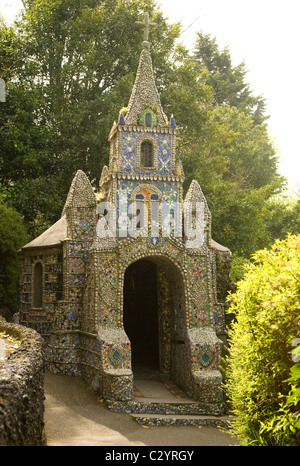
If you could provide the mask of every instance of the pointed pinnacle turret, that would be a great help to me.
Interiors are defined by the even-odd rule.
[[[157,26],[156,23],[149,23],[149,17],[147,12],[145,15],[145,22],[136,22],[137,25],[145,27],[145,31],[143,44],[143,49],[141,53],[136,77],[131,96],[129,101],[127,113],[125,117],[125,124],[130,125],[139,124],[140,117],[143,111],[148,107],[154,109],[157,117],[157,126],[165,126],[167,123],[167,118],[163,111],[154,78],[150,48],[150,42],[148,41],[149,27],[153,27]]]
[[[96,203],[94,191],[90,182],[86,174],[82,170],[78,170],[75,175],[71,184],[65,205],[63,211],[62,215],[64,215],[66,208],[77,207],[85,207]]]

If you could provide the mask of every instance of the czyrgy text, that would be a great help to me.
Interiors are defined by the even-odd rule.
[[[137,452],[138,453],[130,452],[117,452],[114,450],[110,453],[106,453],[105,458],[106,461],[129,461],[135,464],[140,460],[155,461],[191,461],[194,451],[178,450],[152,450],[146,454]]]

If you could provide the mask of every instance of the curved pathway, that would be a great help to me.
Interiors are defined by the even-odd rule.
[[[172,426],[144,427],[140,425],[128,414],[110,412],[103,405],[80,377],[74,377],[49,373],[45,373],[45,430],[47,445],[52,446],[174,446],[226,446],[238,444],[236,440],[228,432],[224,432],[217,428],[205,427],[180,427]]]

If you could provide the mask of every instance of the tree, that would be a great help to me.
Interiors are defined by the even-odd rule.
[[[168,25],[153,0],[132,1],[118,0],[99,1],[93,0],[37,0],[24,0],[25,9],[21,19],[14,28],[2,27],[0,37],[4,60],[0,63],[1,74],[6,75],[7,93],[7,106],[1,122],[1,135],[6,143],[2,149],[0,181],[5,189],[10,188],[10,203],[24,215],[33,235],[40,232],[36,230],[37,218],[43,218],[43,225],[53,223],[60,214],[70,184],[76,170],[80,168],[86,172],[95,186],[100,177],[102,165],[107,163],[108,151],[107,137],[114,121],[118,116],[120,108],[128,103],[141,48],[142,31],[134,25],[146,10],[159,25],[151,37],[154,61],[160,85],[168,68],[175,41],[179,33],[179,25]]]
[[[47,116],[56,140],[53,144],[54,153],[62,158],[65,171],[69,172],[68,182],[72,180],[73,173],[80,168],[93,180],[98,180],[102,171],[98,168],[107,163],[108,153],[107,135],[121,108],[128,103],[141,47],[141,30],[135,26],[135,21],[147,10],[158,24],[158,28],[152,34],[152,46],[155,65],[158,75],[165,67],[165,62],[170,54],[179,31],[177,26],[168,25],[152,0],[137,1],[111,0],[106,1],[84,0],[80,2],[73,0],[39,0],[38,2],[26,1],[26,13],[20,26],[30,39],[27,47],[28,53],[40,66],[38,70],[38,80],[43,83]]]
[[[178,152],[184,151],[194,143],[198,144],[210,138],[212,129],[210,123],[210,109],[213,96],[212,89],[199,78],[199,73],[188,58],[189,52],[180,45],[175,48],[170,65],[166,71],[164,77],[164,84],[161,88],[161,100],[164,110],[169,117],[173,113],[179,130],[177,137],[179,142]]]
[[[199,87],[212,90],[209,97],[206,93],[206,100],[202,101],[202,120],[195,111],[188,113],[187,119],[192,120],[191,113],[200,124],[195,123],[189,126],[194,128],[196,132],[188,131],[180,138],[178,148],[182,158],[186,176],[185,187],[189,185],[193,177],[197,178],[204,192],[213,215],[213,230],[214,238],[231,249],[235,257],[247,259],[258,249],[269,245],[271,234],[267,227],[271,212],[265,207],[268,199],[281,191],[285,181],[277,172],[278,157],[269,136],[265,122],[267,117],[264,113],[264,99],[254,96],[245,80],[246,71],[244,63],[233,68],[229,49],[225,48],[221,53],[215,39],[199,31],[192,60],[188,63],[193,64]],[[179,85],[178,94],[182,91]]]
[[[267,200],[275,193],[280,191],[283,181],[277,171],[277,158],[272,144],[269,140],[266,129],[263,125],[254,125],[252,117],[241,112],[237,108],[221,105],[206,109],[208,116],[205,123],[207,137],[191,139],[191,143],[180,147],[186,176],[187,186],[195,176],[202,187],[213,216],[213,236],[219,242],[227,246],[236,254],[248,259],[255,251],[270,244],[270,234],[267,228],[267,222],[269,215],[266,205]]]
[[[0,125],[0,136],[2,142],[0,148],[0,181],[1,191],[6,194],[5,200],[25,216],[28,225],[32,224],[38,213],[51,211],[51,206],[57,202],[58,193],[53,188],[53,175],[55,171],[55,157],[50,157],[49,151],[50,147],[50,130],[43,114],[43,93],[41,88],[35,84],[31,64],[27,62],[27,58],[25,51],[25,39],[16,29],[2,24],[0,28],[0,65],[1,75],[6,83],[6,102],[1,104]]]
[[[266,120],[265,109],[265,101],[261,96],[256,97],[252,94],[249,84],[245,82],[245,77],[247,72],[244,62],[233,68],[230,50],[226,47],[220,52],[216,39],[209,34],[205,34],[201,31],[196,34],[195,50],[193,55],[196,65],[201,71],[203,78],[214,90],[214,101],[216,105],[224,104],[237,108],[244,113],[252,115],[255,124],[261,124]]]
[[[267,208],[269,212],[269,216],[267,220],[267,226],[272,242],[276,239],[283,239],[289,234],[300,234],[300,199],[288,197],[284,192],[279,195],[270,197],[267,203]]]
[[[225,387],[236,419],[232,426],[234,434],[238,436],[243,444],[259,443],[264,436],[264,431],[263,426],[270,421],[282,406],[282,398],[288,396],[290,388],[287,382],[293,362],[291,356],[292,344],[299,335],[300,329],[299,309],[300,305],[300,235],[290,236],[284,240],[277,240],[270,250],[266,249],[257,252],[253,258],[253,262],[248,264],[245,276],[237,285],[237,291],[229,297],[231,303],[228,313],[234,313],[236,319],[229,333],[229,355],[226,361],[226,380]],[[299,431],[290,432],[289,444],[294,444],[295,438],[299,438]],[[297,413],[298,405],[290,406],[290,413]],[[269,437],[269,432],[265,437],[265,441]],[[297,418],[299,414],[293,414]]]

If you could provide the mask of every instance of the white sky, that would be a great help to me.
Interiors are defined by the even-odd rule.
[[[165,16],[172,22],[182,21],[183,30],[188,29],[181,35],[181,42],[189,48],[193,47],[196,32],[200,30],[215,37],[220,48],[228,46],[230,50],[234,65],[238,65],[244,59],[248,72],[246,79],[255,95],[261,95],[267,100],[267,112],[270,116],[268,123],[270,135],[276,142],[281,158],[279,169],[280,173],[287,177],[291,188],[300,188],[300,153],[298,135],[300,127],[300,93],[298,88],[299,84],[300,70],[299,50],[300,44],[300,4],[298,0],[157,0]],[[22,5],[21,0],[0,0],[0,12],[6,19],[10,20]]]

